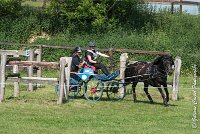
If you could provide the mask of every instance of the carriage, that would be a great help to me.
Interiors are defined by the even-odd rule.
[[[103,95],[103,92],[105,92],[108,99],[112,100],[116,100],[118,101],[123,99],[125,95],[125,88],[124,83],[120,80],[116,79],[118,76],[120,72],[118,71],[116,71],[111,74],[107,76],[103,74],[95,74],[92,68],[82,68],[80,71],[80,73],[75,73],[79,78],[79,80],[77,80],[71,77],[70,80],[69,97],[72,98],[76,98],[84,96],[87,100],[92,101],[97,101],[101,99]],[[56,87],[56,92],[58,96],[59,90],[59,85],[57,82]]]
[[[75,74],[78,75],[81,79],[80,81],[76,81],[75,88],[71,85],[75,84],[72,82],[70,84],[70,89],[69,94],[73,93],[75,97],[83,87],[83,93],[86,99],[90,100],[91,101],[95,101],[99,100],[102,96],[104,91],[105,92],[106,92],[108,98],[111,99],[117,100],[121,100],[124,98],[125,94],[125,87],[130,84],[132,84],[132,93],[134,102],[137,102],[135,88],[138,82],[143,82],[144,84],[144,90],[147,96],[150,101],[150,103],[153,103],[153,100],[151,96],[148,91],[148,86],[150,85],[154,87],[157,87],[163,99],[163,102],[164,106],[168,106],[169,97],[169,93],[167,87],[167,78],[168,74],[172,73],[173,69],[174,63],[173,59],[171,55],[164,55],[157,57],[154,61],[149,63],[147,62],[142,62],[140,61],[133,64],[127,64],[125,71],[125,74],[124,83],[119,80],[115,79],[119,74],[119,71],[115,71],[115,72],[108,76],[106,76],[103,74],[94,74],[94,71],[90,68],[83,68],[80,73]],[[161,86],[163,86],[165,93],[165,95],[163,92]],[[71,81],[74,81],[73,78]],[[59,87],[57,87],[58,91]]]

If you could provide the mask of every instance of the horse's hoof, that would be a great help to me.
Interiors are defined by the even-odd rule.
[[[169,101],[169,97],[166,97],[165,100],[167,103]]]
[[[164,104],[164,107],[168,107],[169,105],[168,104]]]
[[[166,101],[169,102],[169,98],[166,98]]]
[[[151,99],[150,104],[154,104],[153,99],[152,101]]]

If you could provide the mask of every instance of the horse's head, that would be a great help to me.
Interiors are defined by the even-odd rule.
[[[160,65],[158,66],[162,67],[163,70],[167,73],[171,74],[173,71],[173,67],[174,63],[173,59],[171,55],[163,55],[159,57],[155,60],[154,60],[153,64],[156,65]]]

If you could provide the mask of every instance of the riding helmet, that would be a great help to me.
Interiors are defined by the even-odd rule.
[[[82,52],[81,48],[79,47],[75,47],[74,52]]]
[[[88,43],[89,47],[96,47],[96,42],[90,42]]]

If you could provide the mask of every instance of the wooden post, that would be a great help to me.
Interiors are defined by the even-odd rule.
[[[6,69],[7,55],[6,54],[2,54],[1,56],[1,60],[0,73],[0,103],[3,102],[5,93],[5,79],[6,75],[5,77],[6,73],[5,75],[6,70],[5,67]]]
[[[36,49],[36,53],[37,51],[36,56],[36,61],[38,62],[42,62],[42,50],[40,49]],[[38,66],[37,73],[37,77],[41,77],[42,75],[42,70],[41,69],[43,68],[39,67]]]
[[[64,89],[65,93],[64,91],[65,95],[67,101],[69,98],[69,91],[70,85],[69,87],[70,83],[70,77],[71,67],[72,57],[67,57],[66,60],[65,74],[65,78],[66,84],[68,86],[64,86],[68,88],[66,90],[64,87],[65,91]]]
[[[180,14],[182,14],[182,5],[183,3],[182,2],[184,1],[180,0]]]
[[[59,63],[57,62],[43,62],[29,61],[8,61],[7,64],[10,65],[26,66],[28,66],[40,67],[51,68],[56,68],[56,69],[61,67],[59,67]]]
[[[19,95],[19,82],[14,82],[14,97],[18,97]],[[19,69],[18,65],[13,65],[13,71],[14,75],[15,73],[19,73]],[[19,55],[14,55],[14,57],[19,57]]]
[[[121,53],[120,60],[120,79],[122,79],[123,84],[124,82],[125,74],[124,74],[126,67],[126,63],[128,58],[128,54],[127,53],[123,53],[122,55]]]
[[[66,59],[63,57],[61,57],[60,60],[60,69],[59,84],[59,96],[57,102],[57,104],[62,104],[63,103],[64,95],[64,91],[65,87],[64,89],[65,83],[65,73]]]
[[[30,54],[28,60],[31,61],[35,60],[34,59],[34,53],[33,49],[28,50],[31,52],[29,52]],[[33,66],[29,66],[28,69],[28,77],[33,77]],[[28,86],[28,91],[33,91],[33,83],[29,83]]]
[[[38,62],[42,62],[42,49],[36,49],[36,61]],[[39,67],[37,69],[37,77],[42,77],[42,69],[43,68]],[[37,87],[40,87],[40,84],[37,83]]]
[[[172,100],[174,100],[174,101],[178,99],[178,95],[179,85],[179,81],[181,66],[181,58],[180,57],[176,57],[175,60],[174,64],[175,63],[174,77],[173,82],[172,96]]]
[[[172,2],[171,5],[171,12],[173,15],[174,11],[174,2]]]
[[[110,62],[110,66],[109,70],[110,72],[113,71],[113,48],[110,48],[109,50]]]

